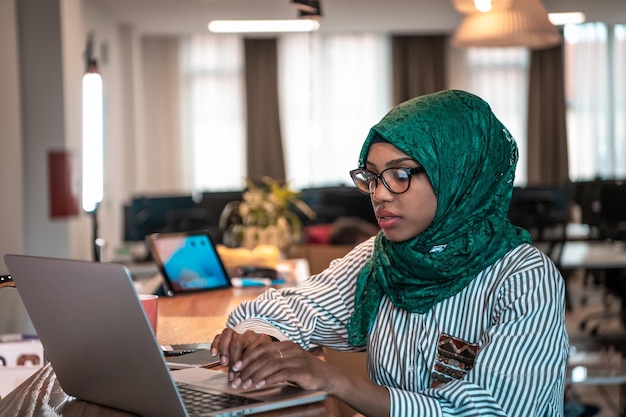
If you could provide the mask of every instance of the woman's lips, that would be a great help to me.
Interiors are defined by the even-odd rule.
[[[379,226],[383,229],[388,229],[393,227],[400,221],[400,217],[389,211],[385,210],[381,210],[375,213],[378,221]]]

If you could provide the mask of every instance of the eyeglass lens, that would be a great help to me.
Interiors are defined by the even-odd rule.
[[[413,174],[412,169],[408,168],[389,168],[384,170],[379,174],[375,174],[367,170],[362,169],[358,169],[351,172],[355,184],[360,191],[371,195],[375,190],[378,184],[378,180],[380,179],[385,187],[390,191],[397,194],[406,192],[409,188],[411,175]]]

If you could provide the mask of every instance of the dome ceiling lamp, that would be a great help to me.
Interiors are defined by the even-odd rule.
[[[455,9],[465,15],[459,26],[452,37],[452,45],[458,47],[527,47],[531,49],[543,49],[558,45],[562,42],[562,38],[556,26],[550,22],[547,11],[539,0],[452,0]]]

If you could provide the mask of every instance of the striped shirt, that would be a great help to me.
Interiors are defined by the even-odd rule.
[[[524,244],[511,251],[498,261],[484,270],[461,292],[437,304],[425,314],[411,313],[396,307],[384,296],[376,318],[368,339],[367,350],[368,373],[372,381],[388,388],[390,395],[390,416],[398,417],[415,416],[563,416],[564,386],[569,341],[565,325],[564,282],[558,270],[547,256],[533,246]],[[346,351],[355,350],[348,343],[346,324],[354,309],[355,281],[359,271],[372,254],[374,243],[373,238],[358,246],[341,259],[334,260],[326,270],[310,278],[296,287],[280,289],[270,289],[254,300],[242,303],[230,315],[228,325],[240,332],[251,330],[272,335],[282,340],[289,339],[305,348],[320,345]]]

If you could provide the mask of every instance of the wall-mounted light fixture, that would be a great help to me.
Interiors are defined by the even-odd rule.
[[[83,77],[82,119],[82,207],[84,211],[91,214],[93,219],[93,232],[94,260],[101,261],[101,244],[99,244],[98,232],[97,209],[103,198],[104,179],[103,142],[103,87],[102,78],[98,70],[97,62],[93,54],[93,36],[89,34],[85,53],[86,71]]]

